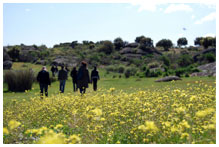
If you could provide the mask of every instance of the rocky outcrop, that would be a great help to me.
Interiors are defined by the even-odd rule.
[[[131,54],[136,52],[136,50],[132,48],[128,47],[123,48],[120,52],[122,54],[130,54],[131,52]]]
[[[51,64],[51,65],[55,65],[59,66],[66,65],[70,67],[73,67],[77,65],[78,63],[79,65],[79,61],[77,57],[67,56],[57,56],[53,61]]]
[[[5,48],[3,50],[3,61],[5,61],[10,60],[11,62],[11,59],[7,52]]]
[[[12,61],[8,60],[7,60],[3,62],[3,69],[11,69],[12,65]]]
[[[139,46],[139,43],[130,43],[125,46],[125,47],[136,48]]]
[[[212,62],[214,63],[211,63],[199,66],[200,67],[196,67],[200,70],[202,71],[200,72],[196,72],[191,74],[190,76],[216,76],[216,62]]]
[[[36,61],[35,64],[37,64],[46,65],[47,63],[47,61],[43,60],[38,60],[40,61]]]
[[[10,57],[7,52],[7,49],[5,48],[3,48],[3,69],[11,69],[13,62],[12,62]]]
[[[22,62],[34,62],[38,60],[38,57],[33,55],[35,54],[34,53],[28,50],[22,50],[21,52],[20,50],[19,57],[19,61]]]
[[[167,82],[172,81],[175,80],[173,81],[179,80],[183,80],[177,76],[168,76],[166,77],[165,77],[155,81],[156,82]]]
[[[198,61],[198,57],[204,54],[208,53],[212,53],[216,54],[216,48],[208,48],[210,49],[206,49],[194,55],[193,58],[195,62]]]

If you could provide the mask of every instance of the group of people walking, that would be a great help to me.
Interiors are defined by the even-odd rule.
[[[79,70],[77,71],[76,67],[73,68],[70,74],[72,78],[73,86],[73,91],[75,92],[79,89],[81,94],[83,94],[86,92],[86,88],[88,88],[88,84],[91,83],[93,83],[93,90],[96,91],[97,89],[97,81],[100,79],[99,74],[96,67],[95,66],[91,73],[91,78],[90,78],[88,69],[87,68],[87,63],[84,61],[82,61]],[[48,86],[51,85],[50,76],[49,78],[49,73],[44,65],[42,69],[38,74],[37,77],[37,81],[38,81],[40,85],[40,90],[41,98],[43,97],[43,93],[45,90],[45,96],[48,96]],[[68,72],[69,72],[68,68],[64,68],[64,66],[61,66],[61,70],[58,71],[58,68],[53,66],[52,65],[51,72],[52,70],[52,75],[55,76],[55,72],[59,73],[58,74],[58,79],[60,83],[59,89],[61,93],[64,93],[65,85],[66,81],[68,77]]]

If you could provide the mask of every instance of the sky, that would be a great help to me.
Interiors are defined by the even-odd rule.
[[[181,37],[186,37],[188,41],[188,45],[194,45],[194,41],[196,37],[204,36],[216,36],[216,4],[186,3],[144,3],[137,1],[136,2],[126,3],[46,3],[3,3],[3,45],[18,45],[22,43],[26,45],[40,45],[44,44],[48,47],[52,47],[56,44],[75,41],[82,42],[83,40],[87,40],[95,42],[102,40],[109,40],[113,41],[115,38],[120,37],[125,41],[134,42],[136,37],[143,35],[152,39],[155,45],[160,39],[170,39],[177,46],[177,40]]]

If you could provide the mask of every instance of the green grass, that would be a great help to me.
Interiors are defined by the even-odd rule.
[[[119,74],[113,73],[106,74],[106,71],[102,69],[99,69],[100,79],[98,82],[98,88],[105,89],[115,88],[117,92],[121,90],[128,92],[132,92],[135,90],[148,90],[146,89],[154,90],[167,86],[172,87],[187,88],[187,83],[191,83],[190,84],[191,87],[195,82],[196,81],[200,81],[200,80],[208,85],[210,85],[215,86],[216,78],[214,77],[196,77],[182,78],[182,81],[168,82],[153,82],[156,80],[160,78],[161,77],[155,78],[140,78],[134,77],[126,78],[125,79],[123,75],[122,78],[119,78]],[[3,85],[4,90],[3,88],[4,103],[6,103],[11,100],[14,99],[20,100],[25,99],[27,100],[35,96],[35,94],[39,93],[40,89],[38,83],[34,83],[32,89],[26,93],[22,92],[11,92],[7,91],[7,85],[5,82]],[[32,68],[34,71],[36,76],[41,69],[42,65],[35,65],[30,63],[26,63],[16,62],[14,63],[13,64],[13,69],[23,69]],[[50,95],[54,95],[59,93],[59,81],[58,81],[51,83],[51,86],[48,91]],[[69,74],[68,80],[66,82],[65,89],[65,93],[79,94],[73,92],[73,86],[71,78]],[[88,92],[92,91],[92,86],[90,83],[88,88],[87,91]],[[50,71],[51,66],[47,66],[48,71],[50,72],[50,76],[52,75]],[[90,74],[92,69],[89,69]],[[116,76],[116,79],[111,77]]]

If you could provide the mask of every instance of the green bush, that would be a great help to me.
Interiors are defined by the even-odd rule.
[[[124,73],[125,68],[123,66],[119,66],[117,70],[119,74],[120,73]]]
[[[35,80],[34,74],[32,70],[21,70],[17,71],[9,70],[11,71],[7,71],[4,76],[4,82],[7,83],[8,87],[8,91],[19,92],[24,92],[26,90],[30,90],[32,87],[32,85]]]
[[[137,71],[138,70],[134,67],[130,67],[126,69],[124,74],[126,78],[130,78],[128,77],[132,76],[136,75]]]
[[[168,68],[170,65],[170,59],[166,56],[162,56],[161,59],[163,61],[164,65],[166,65]]]
[[[186,54],[187,55],[184,55],[180,56],[180,57],[178,61],[179,66],[184,67],[188,66],[193,63],[193,60],[191,56]]]
[[[125,73],[124,73],[126,78],[129,78],[131,75],[131,70],[130,69],[126,69]]]
[[[214,54],[212,53],[208,53],[204,55],[205,58],[209,63],[217,61],[216,60],[216,58]]]

